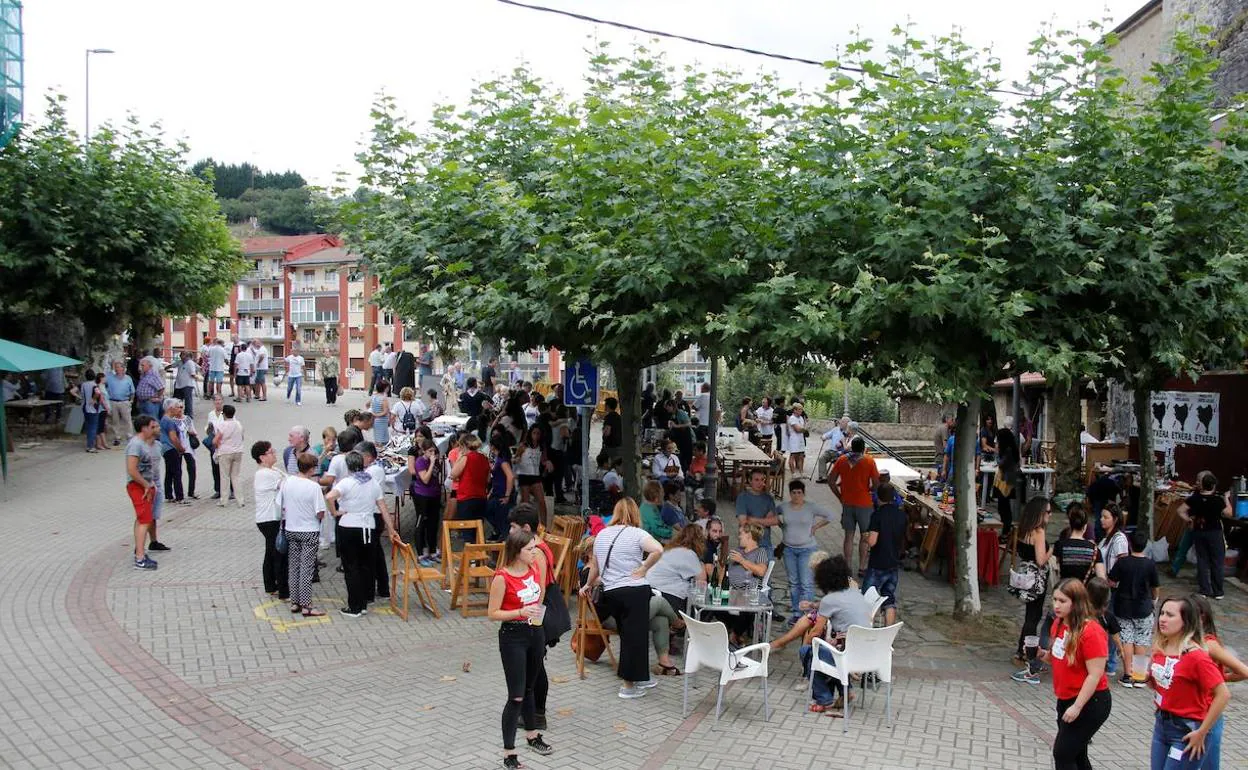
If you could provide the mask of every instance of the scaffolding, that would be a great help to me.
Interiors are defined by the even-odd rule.
[[[22,21],[22,5],[20,0],[0,0],[0,149],[7,145],[20,126],[23,116],[24,71]]]

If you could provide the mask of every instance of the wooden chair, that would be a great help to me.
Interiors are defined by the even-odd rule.
[[[442,587],[445,591],[450,589],[454,580],[454,575],[457,562],[452,551],[451,531],[469,531],[475,534],[474,543],[485,543],[483,522],[477,518],[473,520],[443,520],[441,535],[442,565]]]
[[[427,584],[441,582],[442,570],[435,567],[421,567],[409,543],[392,544],[390,606],[405,622],[409,615],[409,586],[414,587],[417,599],[422,607],[440,619],[441,615],[432,591]],[[397,602],[398,596],[397,587],[400,580],[404,583],[401,604]]]
[[[560,586],[565,596],[570,598],[579,586],[579,575],[576,569],[576,561],[575,546],[583,540],[586,528],[586,521],[579,516],[556,516],[553,525],[553,535],[565,538],[569,541],[569,546],[564,559],[564,565],[559,578]]]
[[[619,634],[617,630],[604,628],[594,607],[584,595],[578,593],[578,606],[577,619],[574,632],[577,643],[576,664],[580,680],[586,678],[584,653],[587,635],[596,635],[601,638],[613,668],[619,666],[610,644],[610,636]]]
[[[495,567],[490,564],[491,557],[497,565],[503,558],[504,543],[474,543],[466,545],[461,553],[454,586],[451,597],[451,609],[459,608],[462,617],[484,616],[487,611],[490,581],[495,573]],[[473,584],[485,580],[484,586]]]
[[[552,573],[550,577],[550,582],[560,582],[562,590],[561,576],[566,574],[568,556],[570,552],[572,541],[568,538],[546,532],[542,535],[542,539],[550,546],[553,556],[554,562],[551,566]]]

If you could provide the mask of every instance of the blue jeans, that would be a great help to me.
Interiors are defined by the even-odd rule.
[[[139,402],[139,410],[141,414],[150,416],[154,418],[159,419],[161,408],[161,404],[147,400]]]
[[[88,450],[94,447],[99,431],[99,413],[87,412],[84,406],[84,423],[86,430],[86,446]]]
[[[376,390],[376,385],[382,378],[383,369],[379,366],[371,367],[373,377],[369,392],[370,394]]]
[[[875,587],[885,601],[882,607],[896,607],[896,598],[900,569],[882,570],[867,568],[863,582],[864,593],[868,588]]]
[[[806,547],[794,547],[786,545],[783,552],[783,558],[786,572],[788,576],[791,602],[791,618],[796,619],[804,613],[798,608],[801,601],[814,599],[813,577],[809,564],[811,555],[817,550],[814,546]]]
[[[1196,760],[1186,753],[1186,745],[1182,739],[1185,735],[1199,727],[1200,721],[1179,718],[1159,710],[1156,714],[1150,754],[1151,762],[1151,770],[1196,770],[1201,767],[1204,757]]]
[[[302,380],[302,376],[295,376],[293,377],[288,377],[287,382],[286,398],[289,400],[292,390],[296,393],[296,403],[301,403],[302,399],[302,387],[301,389]]]
[[[1205,770],[1220,770],[1220,747],[1224,725],[1225,716],[1223,714],[1214,724],[1206,737],[1204,759],[1201,767]]]
[[[840,682],[822,674],[816,674],[813,681],[812,696],[815,703],[826,706],[832,705],[842,688]],[[803,667],[803,676],[809,679],[813,652],[813,645],[802,645],[799,649],[799,658]],[[820,656],[824,663],[834,664],[830,649],[821,646]]]
[[[492,497],[487,500],[485,520],[494,528],[495,533],[494,537],[500,541],[505,540],[509,529],[509,523],[508,518],[511,507],[508,502],[497,498]]]

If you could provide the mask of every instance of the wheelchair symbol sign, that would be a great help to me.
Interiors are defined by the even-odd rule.
[[[564,384],[565,404],[569,406],[596,407],[598,400],[598,371],[591,361],[584,359],[578,359],[573,362],[569,362],[565,369]]]

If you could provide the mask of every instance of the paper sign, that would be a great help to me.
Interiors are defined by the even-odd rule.
[[[1176,445],[1190,445],[1216,447],[1219,441],[1220,404],[1220,393],[1206,392],[1159,391],[1151,393],[1149,409],[1156,448],[1161,449]],[[1138,427],[1133,412],[1131,435],[1138,436]]]

